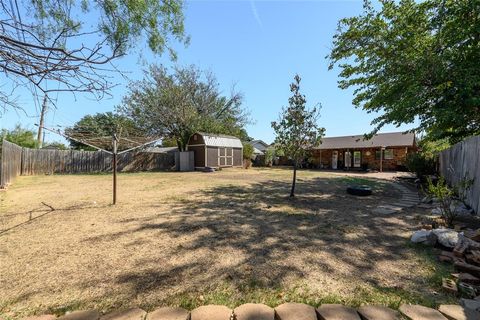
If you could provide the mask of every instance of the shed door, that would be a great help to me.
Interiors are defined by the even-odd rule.
[[[218,151],[218,165],[221,166],[233,166],[233,149],[231,148],[219,148]]]
[[[226,165],[229,166],[233,166],[233,149],[231,148],[227,148],[226,151]]]

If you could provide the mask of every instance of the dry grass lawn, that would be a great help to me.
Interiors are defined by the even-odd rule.
[[[83,308],[96,308],[105,312],[115,308],[139,306],[149,310],[160,305],[176,305],[190,308],[209,303],[221,303],[233,307],[245,302],[261,302],[274,306],[284,301],[305,302],[318,305],[323,302],[340,302],[354,306],[364,303],[382,303],[395,308],[402,302],[433,304],[449,300],[439,289],[441,274],[448,270],[434,262],[430,250],[409,246],[408,238],[415,223],[415,209],[389,216],[372,213],[372,209],[380,203],[394,202],[400,196],[390,182],[340,176],[314,171],[300,171],[296,198],[292,201],[287,197],[290,185],[291,171],[282,169],[230,169],[214,173],[154,173],[120,174],[119,179],[119,204],[111,207],[111,177],[106,175],[38,176],[18,178],[8,191],[0,193],[0,314],[7,318],[17,318],[36,313],[53,312],[60,314],[68,310]],[[353,182],[368,183],[375,188],[375,196],[363,198],[347,195],[344,187]]]

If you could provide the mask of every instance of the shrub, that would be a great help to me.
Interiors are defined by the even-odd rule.
[[[265,151],[264,160],[264,164],[269,167],[273,165],[273,162],[276,156],[276,154],[275,149],[271,148],[267,148]]]
[[[413,153],[408,155],[406,161],[406,165],[409,171],[413,172],[420,178],[430,175],[436,174],[436,163],[435,159],[427,156],[420,153]]]
[[[440,202],[440,207],[441,215],[447,225],[451,226],[456,216],[456,212],[451,207],[454,195],[454,191],[448,186],[444,178],[445,177],[440,177],[436,183],[433,183],[431,178],[428,179],[428,187],[427,191]]]
[[[457,215],[457,207],[453,203],[453,199],[458,199],[465,204],[466,194],[473,184],[474,180],[470,179],[467,176],[452,187],[448,186],[443,176],[441,176],[435,184],[430,177],[428,180],[428,187],[427,189],[428,193],[434,197],[439,201],[441,214],[443,219],[448,226],[451,226],[453,222]]]
[[[251,160],[253,156],[254,149],[252,145],[248,143],[242,143],[243,145],[243,158],[246,159]]]

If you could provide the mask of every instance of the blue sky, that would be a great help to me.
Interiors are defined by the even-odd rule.
[[[362,8],[362,0],[340,1],[198,1],[187,1],[186,15],[186,31],[192,37],[189,47],[176,46],[178,54],[177,64],[182,65],[194,64],[215,74],[224,93],[228,95],[233,86],[244,94],[244,105],[250,112],[254,123],[246,128],[250,136],[271,143],[275,137],[269,123],[278,118],[278,114],[290,95],[289,86],[297,72],[302,78],[301,90],[306,96],[308,105],[312,106],[318,103],[322,105],[320,124],[325,127],[327,136],[362,134],[371,131],[370,122],[375,116],[352,106],[352,91],[337,88],[338,70],[328,71],[328,62],[325,58],[331,48],[332,40],[339,19],[359,14]],[[57,110],[50,110],[47,119],[47,126],[71,125],[85,114],[110,111],[120,102],[125,92],[127,81],[118,77],[119,86],[113,90],[113,98],[97,101],[81,96],[74,97],[64,94],[58,96]],[[142,45],[134,52],[117,62],[120,69],[128,71],[130,79],[141,79],[143,67],[137,52],[144,51],[143,60],[171,65],[168,56],[152,57]],[[34,128],[33,124],[37,122],[35,106],[27,91],[19,100],[25,108],[29,116],[9,111],[0,118],[0,127],[10,128],[19,123]],[[409,130],[413,125],[398,127],[386,126],[381,132]],[[60,139],[51,134],[45,138],[51,141]]]

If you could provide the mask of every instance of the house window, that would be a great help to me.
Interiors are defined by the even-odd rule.
[[[383,159],[385,160],[389,160],[394,159],[394,156],[393,149],[385,149],[383,155]],[[381,159],[380,154],[381,151],[380,150],[376,150],[375,153],[375,160],[379,160]]]
[[[387,149],[385,150],[384,151],[384,159],[389,160],[394,158],[394,156],[393,149]]]

